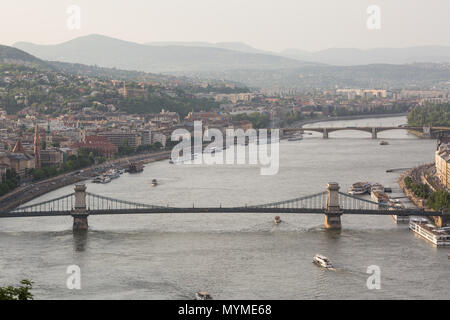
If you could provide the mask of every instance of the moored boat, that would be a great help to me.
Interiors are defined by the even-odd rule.
[[[120,177],[120,172],[116,169],[110,169],[112,170],[108,170],[105,174],[105,176],[109,177],[111,179],[116,179]]]
[[[423,218],[410,218],[409,228],[414,232],[437,247],[444,246],[450,246],[450,227],[444,227],[440,228],[430,223],[429,219]]]
[[[361,195],[369,192],[371,188],[371,184],[367,182],[357,182],[353,184],[352,185],[349,189],[348,193],[352,195]]]
[[[142,172],[143,170],[143,166],[142,162],[133,162],[135,163],[130,163],[129,168],[129,173],[135,173]]]

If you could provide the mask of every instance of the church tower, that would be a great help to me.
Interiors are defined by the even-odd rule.
[[[124,80],[123,88],[123,92],[122,93],[124,97],[127,97],[127,94],[126,83]]]
[[[35,163],[35,169],[37,169],[41,168],[40,153],[40,143],[39,132],[39,128],[37,124],[36,123],[35,128],[34,145]]]
[[[48,121],[46,133],[46,147],[49,148],[52,144],[52,139],[50,125],[50,121]]]

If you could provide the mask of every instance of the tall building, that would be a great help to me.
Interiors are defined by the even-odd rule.
[[[39,129],[37,123],[35,127],[34,145],[35,163],[35,169],[37,169],[41,168],[40,153],[40,148]]]
[[[438,149],[435,154],[435,162],[436,174],[442,185],[446,187],[448,189],[450,189],[450,150],[449,145],[441,145]]]

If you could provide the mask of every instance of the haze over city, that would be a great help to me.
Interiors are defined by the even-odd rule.
[[[326,0],[317,1],[293,0],[244,0],[213,1],[207,0],[151,0],[130,0],[124,5],[123,1],[52,0],[38,1],[26,0],[3,1],[0,13],[0,28],[7,31],[0,36],[0,44],[11,45],[18,41],[26,41],[41,44],[53,44],[67,41],[79,36],[91,34],[101,34],[139,43],[164,41],[243,42],[262,50],[279,51],[289,48],[313,51],[336,47],[345,48],[404,47],[431,45],[450,46],[450,21],[447,16],[450,11],[450,2],[446,0],[399,0],[395,1],[381,0],[348,0],[344,1]],[[66,10],[71,4],[81,7],[81,28],[77,30],[68,30],[66,26],[67,15]],[[369,15],[366,11],[371,4],[379,6],[381,14],[381,28],[377,30],[370,30],[365,26]]]

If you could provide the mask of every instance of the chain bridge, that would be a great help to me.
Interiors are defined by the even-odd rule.
[[[76,184],[74,188],[75,192],[70,194],[46,201],[30,205],[22,206],[6,212],[0,212],[0,218],[38,217],[49,216],[72,216],[74,220],[73,229],[88,229],[88,215],[140,214],[189,213],[267,213],[281,214],[285,213],[298,214],[323,214],[325,218],[325,228],[330,229],[341,229],[341,215],[346,214],[373,215],[422,216],[433,216],[442,219],[444,213],[413,208],[400,209],[388,204],[384,205],[340,192],[338,183],[328,183],[326,191],[310,195],[287,200],[256,205],[248,205],[232,207],[195,207],[183,207],[161,206],[122,200],[86,192],[86,184]]]

